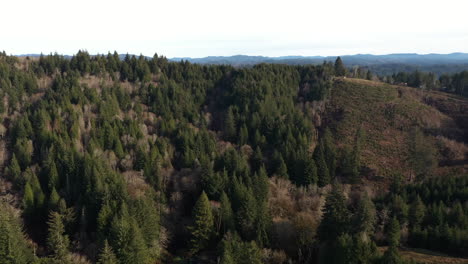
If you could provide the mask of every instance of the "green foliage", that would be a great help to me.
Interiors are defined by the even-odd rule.
[[[97,263],[100,264],[117,264],[118,262],[118,261],[110,246],[107,241],[106,239],[104,242],[104,245],[99,255]]]
[[[334,184],[332,190],[327,194],[326,199],[325,205],[323,209],[323,213],[322,220],[319,227],[318,234],[321,241],[332,241],[336,240],[339,236],[344,234],[349,230],[350,220],[350,214],[346,205],[346,201],[341,189],[339,185]]]
[[[317,165],[318,183],[319,186],[321,187],[325,186],[331,182],[330,175],[330,174],[325,157],[324,151],[325,151],[324,141],[320,140],[318,145],[314,151],[314,159]]]
[[[62,220],[62,216],[56,212],[51,212],[49,216],[48,229],[47,246],[51,255],[52,259],[54,263],[71,263],[70,255],[69,250],[69,239],[65,232],[65,228]]]
[[[196,203],[192,213],[194,221],[192,225],[189,229],[191,233],[191,237],[190,244],[191,250],[190,248],[191,253],[196,253],[201,250],[205,248],[213,237],[213,233],[214,221],[210,204],[207,195],[203,191]]]
[[[228,197],[224,191],[221,195],[220,202],[221,203],[220,210],[222,229],[223,229],[223,233],[225,233],[229,231],[235,231],[235,222],[234,215],[230,201]]]
[[[32,249],[31,249],[26,241],[22,228],[20,219],[16,217],[11,207],[7,205],[2,202],[0,205],[0,263],[10,264],[33,263],[35,260]]]
[[[334,66],[336,76],[345,76],[346,74],[346,68],[345,68],[341,58],[339,57],[336,58]]]

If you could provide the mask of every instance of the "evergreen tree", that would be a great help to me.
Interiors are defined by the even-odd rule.
[[[104,245],[98,258],[98,264],[117,264],[118,262],[118,261],[109,244],[107,240],[105,240],[104,243]]]
[[[190,252],[194,254],[203,249],[207,246],[212,237],[214,224],[214,221],[211,209],[211,205],[205,192],[202,193],[196,203],[192,213],[194,221],[193,225],[188,228],[191,233],[191,237],[190,241],[191,247]]]
[[[400,225],[396,217],[393,217],[388,227],[387,238],[387,242],[388,240],[389,247],[398,247],[400,243]]]
[[[354,217],[354,224],[357,232],[362,234],[366,237],[365,241],[367,242],[372,235],[374,230],[374,226],[376,222],[376,210],[374,205],[372,201],[366,192],[364,192],[359,200]]]
[[[318,181],[318,185],[321,187],[325,186],[330,183],[330,175],[325,158],[324,153],[324,145],[323,140],[320,140],[319,144],[318,145],[314,151],[314,159],[317,166]]]
[[[49,210],[56,210],[58,209],[58,205],[59,203],[60,197],[56,191],[54,187],[49,197],[49,201],[48,204]]]
[[[318,180],[318,176],[317,167],[313,158],[308,155],[308,157],[306,157],[304,164],[304,173],[303,178],[304,176],[304,180],[303,184],[307,186],[308,185],[312,184],[316,184]],[[322,184],[324,183],[323,181]]]
[[[35,260],[35,258],[32,251],[29,247],[24,236],[20,220],[16,216],[16,214],[10,206],[1,202],[0,205],[0,263],[11,264],[33,263]]]
[[[224,136],[225,140],[230,141],[235,141],[236,137],[236,125],[233,112],[232,107],[229,107],[226,114],[224,121],[224,127],[223,132],[224,130]]]
[[[234,231],[235,226],[234,215],[234,214],[232,210],[231,204],[228,197],[224,191],[221,195],[220,203],[221,203],[220,209],[222,228],[223,226],[223,233],[225,233],[228,231]]]
[[[34,212],[35,208],[34,194],[29,182],[27,182],[24,189],[23,200],[24,213],[29,214],[33,212]]]
[[[345,76],[346,72],[346,68],[345,68],[341,58],[339,57],[336,58],[334,66],[335,71],[335,75],[340,76]]]
[[[65,233],[65,228],[62,220],[62,216],[56,212],[51,212],[49,216],[48,226],[49,226],[48,230],[47,245],[48,248],[51,253],[54,263],[71,263],[69,255],[69,241],[68,237]]]
[[[334,184],[331,191],[327,194],[326,199],[325,205],[323,209],[323,213],[322,220],[319,227],[318,232],[319,237],[321,241],[332,241],[336,239],[341,235],[347,232],[349,228],[350,220],[350,214],[346,205],[346,201],[341,189],[337,184]]]
[[[412,203],[409,212],[409,223],[411,227],[419,226],[422,222],[424,220],[425,212],[425,207],[419,195],[418,194]]]
[[[50,192],[52,192],[53,189],[55,189],[59,188],[59,177],[55,161],[52,161],[50,165],[49,164],[48,177],[48,187]]]
[[[10,180],[14,183],[16,187],[19,187],[22,183],[20,178],[21,174],[21,169],[19,165],[18,161],[14,152],[9,166],[8,167],[8,175]]]
[[[287,166],[282,156],[281,155],[279,161],[278,165],[279,164],[275,173],[277,176],[284,179],[288,179],[289,178]],[[316,168],[315,170],[315,177],[316,175]]]

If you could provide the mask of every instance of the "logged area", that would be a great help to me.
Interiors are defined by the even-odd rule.
[[[172,62],[161,56],[148,57],[113,54],[92,56],[80,50],[73,58],[54,55],[35,57],[15,57],[0,53],[0,263],[242,263],[466,263],[468,255],[468,102],[465,85],[454,75],[454,90],[445,92],[386,83],[368,74],[351,75],[339,59],[334,63],[299,66],[275,64],[260,64],[249,67],[192,64],[186,61]]]

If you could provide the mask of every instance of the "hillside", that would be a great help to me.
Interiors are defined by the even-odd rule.
[[[365,138],[362,148],[362,161],[369,181],[388,181],[393,174],[400,173],[409,179],[412,169],[409,163],[408,143],[411,139],[411,128],[417,127],[425,132],[424,140],[437,147],[437,161],[441,166],[435,169],[434,174],[442,174],[448,170],[456,169],[460,172],[466,172],[468,165],[467,129],[466,127],[468,100],[444,93],[418,90],[413,88],[389,85],[377,82],[349,78],[336,81],[332,91],[331,101],[328,107],[327,119],[331,128],[335,131],[338,144],[349,145],[353,142],[358,128],[362,127],[365,133]]]
[[[301,66],[262,64],[247,68],[170,62],[165,57],[121,56],[117,53],[96,56],[80,51],[72,58],[56,55],[20,59],[0,53],[0,176],[0,264],[16,258],[21,263],[224,263],[403,263],[398,247],[422,248],[458,257],[468,257],[468,177],[466,170],[467,100],[453,95],[359,79],[344,78],[345,66],[329,64]],[[389,246],[383,255],[379,252],[378,246]]]

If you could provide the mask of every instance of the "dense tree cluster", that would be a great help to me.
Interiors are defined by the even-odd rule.
[[[77,254],[94,263],[154,263],[158,261],[176,261],[173,255],[189,260],[209,261],[216,259],[221,263],[285,263],[288,259],[300,263],[401,263],[398,248],[401,228],[410,226],[409,244],[461,255],[466,246],[466,179],[461,177],[442,182],[451,191],[444,191],[430,181],[405,187],[394,184],[390,198],[378,200],[377,209],[367,192],[359,192],[359,197],[348,197],[339,182],[352,185],[361,183],[361,145],[366,135],[358,127],[353,145],[338,148],[333,131],[317,120],[331,94],[334,78],[355,74],[360,78],[374,79],[369,71],[350,72],[339,58],[335,64],[297,66],[262,64],[247,68],[196,65],[184,61],[175,63],[157,55],[151,57],[112,54],[91,56],[84,50],[70,58],[55,54],[36,58],[22,58],[0,55],[0,92],[4,99],[0,102],[1,126],[5,130],[1,138],[7,147],[5,155],[8,159],[4,173],[13,191],[21,196],[18,203],[24,225],[8,206],[0,206],[0,263],[75,263]],[[295,217],[295,227],[305,232],[296,235],[297,253],[286,256],[271,228],[275,217],[271,214],[269,204],[270,177],[292,181],[303,193],[314,188],[326,197],[317,229],[305,215]],[[415,130],[409,148],[418,182],[429,173],[433,159],[421,138],[420,131]],[[374,234],[379,221],[385,221],[388,250],[382,258],[377,251]],[[435,230],[444,244],[431,244],[427,234]],[[387,208],[391,211],[393,221],[378,219],[377,214]]]

